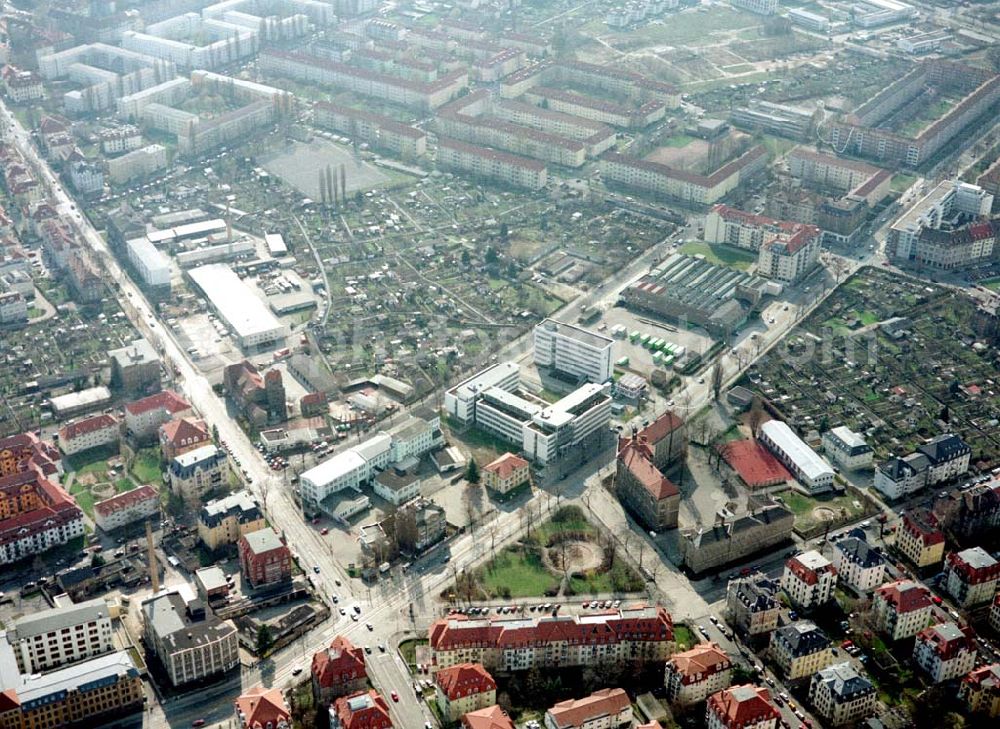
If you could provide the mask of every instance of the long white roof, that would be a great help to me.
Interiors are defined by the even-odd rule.
[[[810,479],[816,479],[833,473],[832,467],[810,447],[797,436],[785,422],[777,420],[769,420],[761,426],[761,431],[797,464],[800,470]]]
[[[244,282],[225,264],[210,264],[197,267],[189,271],[189,275],[198,287],[211,301],[220,314],[241,338],[288,329],[271,312],[262,300],[252,292]]]

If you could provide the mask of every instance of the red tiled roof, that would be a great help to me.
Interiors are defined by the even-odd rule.
[[[815,585],[818,581],[820,573],[833,572],[835,575],[836,571],[832,565],[828,565],[818,570],[814,570],[806,566],[796,557],[792,557],[785,564],[797,578],[809,585]]]
[[[978,584],[997,580],[1000,576],[1000,561],[980,567],[976,567],[966,561],[961,552],[950,552],[946,558],[946,566],[959,575],[966,584]]]
[[[876,596],[894,607],[896,614],[903,614],[931,607],[930,591],[925,587],[909,580],[900,580],[885,584],[875,591]]]
[[[931,512],[923,507],[910,511],[904,515],[903,524],[903,529],[917,538],[926,546],[942,543],[946,540],[942,531],[938,526],[938,518]]]
[[[994,694],[1000,694],[1000,664],[994,663],[973,670],[962,679],[962,683],[975,687],[980,690],[987,690]]]
[[[708,699],[708,711],[716,716],[724,727],[743,727],[763,721],[780,718],[778,710],[771,704],[768,689],[748,684],[725,689],[714,694]]]
[[[435,681],[450,701],[464,697],[496,690],[496,683],[488,671],[480,663],[464,663],[439,671],[435,676]]]
[[[606,688],[594,692],[590,696],[580,699],[558,702],[548,710],[546,720],[550,717],[554,720],[555,725],[559,727],[579,727],[590,720],[606,715],[611,716],[616,715],[630,706],[630,699],[624,690],[620,688]]]
[[[329,688],[367,676],[363,649],[354,646],[349,639],[343,636],[336,636],[327,649],[319,651],[313,655],[311,670],[320,687]]]
[[[172,414],[190,409],[191,405],[173,391],[165,390],[153,395],[135,401],[125,405],[126,411],[133,415],[139,415],[157,409],[163,409]]]
[[[652,463],[653,453],[652,448],[645,442],[631,438],[619,450],[618,459],[655,499],[659,501],[679,494],[679,489]]]
[[[731,666],[731,662],[727,655],[716,642],[700,644],[687,651],[675,654],[669,659],[668,664],[672,664],[676,672],[682,676],[682,683],[686,684],[704,680],[718,672],[724,671]]]
[[[20,701],[15,690],[13,689],[6,689],[0,693],[0,715],[8,711],[19,709],[20,705]]]
[[[290,726],[290,712],[287,704],[280,690],[276,688],[269,689],[259,686],[251,689],[246,693],[238,697],[235,702],[237,714],[242,718],[242,728],[247,729],[278,729],[282,724]]]
[[[60,486],[48,480],[38,468],[33,467],[28,470],[0,477],[0,491],[3,498],[12,498],[32,489],[42,503],[41,507],[24,512],[0,521],[0,545],[16,541],[23,538],[26,530],[31,533],[53,526],[69,523],[82,517],[82,513],[71,496]]]
[[[514,725],[509,716],[498,705],[469,712],[463,715],[461,720],[465,729],[515,729]]]
[[[338,698],[335,702],[333,708],[343,729],[386,729],[392,726],[388,705],[384,698],[373,689],[366,692],[359,692],[343,697]],[[367,703],[360,708],[352,709],[351,704],[360,697],[367,697]]]
[[[159,496],[157,490],[150,485],[146,484],[127,492],[121,493],[94,504],[94,511],[104,516],[108,516],[119,511],[130,508],[141,501],[150,500],[158,500]]]
[[[84,435],[108,428],[115,427],[118,425],[118,421],[110,414],[99,414],[76,422],[65,425],[59,430],[59,436],[61,441],[71,440]]]
[[[648,614],[642,606],[599,614],[606,619],[582,623],[576,617],[541,618],[531,621],[517,621],[489,618],[472,620],[462,614],[440,619],[431,625],[429,632],[429,643],[434,650],[450,650],[473,646],[495,646],[499,648],[512,648],[550,642],[575,640],[579,644],[588,645],[617,643],[628,640],[665,641],[673,640],[672,620],[664,608],[658,607]]]
[[[661,415],[651,423],[638,432],[638,435],[645,438],[647,443],[655,448],[657,444],[668,436],[673,431],[684,424],[684,420],[671,411],[667,411]]]
[[[784,465],[766,448],[757,441],[752,439],[732,441],[720,447],[722,455],[729,466],[733,468],[750,489],[760,488],[791,480],[792,476]]]
[[[204,420],[197,419],[182,418],[169,421],[160,426],[160,437],[161,443],[168,443],[175,447],[202,443],[210,440],[211,436]]]
[[[976,651],[975,633],[971,626],[963,626],[959,628],[961,635],[950,640],[938,630],[947,624],[942,623],[925,628],[917,634],[916,643],[929,643],[940,660],[945,661],[951,660],[961,653],[968,651]]]
[[[529,466],[528,462],[524,459],[512,453],[507,452],[502,455],[484,467],[484,470],[495,474],[502,479],[507,479],[515,472]]]

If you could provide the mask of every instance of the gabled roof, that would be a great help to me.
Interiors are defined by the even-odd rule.
[[[694,679],[700,675],[701,680],[706,680],[713,674],[730,668],[731,662],[727,655],[716,642],[702,643],[687,651],[675,654],[668,660],[668,669],[680,675],[685,679]]]
[[[684,420],[670,410],[662,414],[651,423],[643,428],[638,434],[645,437],[647,442],[654,447],[676,429],[684,425]]]
[[[61,441],[71,440],[84,435],[109,428],[117,427],[118,422],[111,414],[102,414],[97,415],[80,420],[76,422],[65,425],[59,430],[59,436]]]
[[[618,459],[653,498],[659,501],[679,494],[679,490],[653,463],[653,451],[650,445],[641,436],[626,441],[619,449]]]
[[[130,491],[119,494],[94,504],[94,511],[103,516],[108,516],[116,512],[130,508],[143,501],[158,501],[159,497],[157,490],[149,484],[144,484]]]
[[[333,708],[343,729],[385,729],[392,726],[388,705],[384,698],[374,690],[370,690],[338,698],[335,702]]]
[[[311,667],[312,674],[321,687],[328,688],[347,682],[366,677],[366,670],[364,653],[362,649],[353,645],[347,637],[337,636],[333,640],[328,648],[320,651],[313,655]]]
[[[514,725],[510,718],[502,708],[496,705],[469,712],[462,716],[461,722],[466,729],[515,729]]]
[[[929,609],[932,604],[930,597],[930,591],[925,587],[910,580],[900,580],[888,583],[876,589],[875,596],[893,607],[897,614],[904,614],[925,609]]]
[[[462,663],[440,671],[435,676],[435,681],[447,698],[451,701],[466,696],[478,694],[496,690],[496,683],[488,671],[480,663]]]
[[[161,442],[168,443],[174,447],[203,443],[210,440],[211,436],[204,420],[187,418],[173,419],[160,426]]]
[[[588,722],[603,716],[613,716],[623,711],[630,706],[630,699],[622,688],[606,688],[597,691],[584,698],[575,700],[571,699],[556,703],[547,711],[546,722],[548,726],[550,717],[557,728],[579,727]]]
[[[165,390],[155,394],[132,402],[125,405],[126,411],[133,415],[139,415],[157,409],[162,409],[172,414],[191,409],[191,405],[176,393],[170,390]]]
[[[290,711],[288,705],[279,689],[275,688],[268,689],[258,685],[237,698],[235,702],[236,710],[244,729],[277,729],[283,725],[290,726]]]
[[[714,714],[725,727],[743,727],[763,721],[780,718],[777,710],[771,703],[768,689],[748,684],[729,688],[712,695],[708,700],[708,711]]]

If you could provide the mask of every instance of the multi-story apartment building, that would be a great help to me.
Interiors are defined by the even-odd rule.
[[[941,434],[918,448],[916,452],[902,458],[894,458],[882,464],[876,469],[874,487],[890,499],[898,499],[915,492],[927,486],[932,486],[954,478],[968,471],[971,455],[971,448],[959,437],[953,434]]]
[[[822,439],[824,451],[830,460],[845,470],[855,470],[871,468],[873,459],[873,451],[860,434],[856,433],[845,426],[837,426],[823,434]]]
[[[55,546],[65,544],[74,538],[84,534],[83,514],[71,496],[61,487],[44,476],[34,466],[25,471],[16,472],[0,477],[0,564],[8,564],[45,551]]]
[[[993,601],[990,608],[988,622],[991,628],[996,632],[1000,632],[1000,594],[998,594]]]
[[[772,15],[776,13],[778,8],[778,0],[730,0],[732,6],[762,15]]]
[[[130,396],[151,391],[155,392],[160,390],[160,359],[158,353],[146,339],[141,337],[120,348],[109,350],[108,357],[111,362],[111,388]]]
[[[816,712],[831,726],[856,723],[872,715],[875,711],[878,700],[878,693],[874,685],[849,662],[843,662],[822,669],[813,676],[809,688],[809,701]]]
[[[800,146],[791,151],[787,157],[790,175],[811,186],[846,193],[854,190],[869,180],[879,172],[879,168],[854,160],[821,153]]]
[[[490,707],[470,712],[469,712],[462,717],[461,722],[463,729],[515,729],[515,725],[509,716],[501,707],[495,705]]]
[[[974,631],[968,626],[961,628],[952,622],[937,624],[923,629],[917,634],[913,652],[913,660],[927,675],[934,684],[958,678],[968,673],[974,667],[977,651]]]
[[[173,418],[186,417],[194,414],[191,405],[173,391],[165,390],[156,394],[125,404],[125,431],[138,439],[149,439],[155,436],[160,425]]]
[[[944,589],[960,607],[969,608],[992,601],[997,591],[997,585],[1000,578],[1000,563],[981,547],[974,547],[958,552],[951,552],[946,556],[944,568]]]
[[[150,651],[156,655],[172,684],[178,686],[231,670],[239,663],[239,654],[237,632],[231,623],[223,621],[208,613],[200,601],[187,601],[176,589],[157,594],[143,601],[141,608],[144,625],[143,638]]]
[[[601,689],[582,699],[571,699],[559,702],[548,709],[544,717],[545,729],[616,729],[624,725],[631,728],[633,717],[632,703],[625,691],[619,687]]]
[[[575,379],[579,382],[605,383],[610,379],[612,371],[612,351],[614,342],[612,338],[597,334],[586,329],[551,319],[545,319],[535,327],[533,335],[533,357],[535,365]]]
[[[416,81],[335,61],[301,52],[290,52],[268,49],[259,54],[260,69],[264,72],[311,83],[322,83],[361,94],[425,111],[436,109],[459,95],[468,85],[468,72],[463,70],[452,71],[432,81]]]
[[[833,564],[841,581],[859,594],[867,594],[884,583],[886,562],[880,551],[868,544],[864,539],[852,535],[838,541],[834,548]]]
[[[498,494],[504,495],[525,483],[530,483],[531,476],[530,471],[530,465],[528,461],[514,454],[507,452],[482,468],[482,480],[485,487]]]
[[[822,118],[821,114],[815,110],[781,103],[770,102],[752,98],[747,105],[733,109],[729,117],[733,125],[747,129],[765,131],[797,140],[807,139],[814,128],[818,120]]]
[[[1000,716],[1000,664],[994,663],[974,669],[964,677],[959,685],[959,699],[970,714],[995,719]]]
[[[255,686],[239,696],[235,702],[235,716],[239,724],[240,729],[292,729],[291,710],[280,688],[266,688],[262,686]]]
[[[28,302],[25,296],[21,293],[17,291],[7,291],[0,294],[0,324],[5,325],[24,323],[28,321]]]
[[[290,582],[291,578],[292,561],[291,552],[272,527],[266,527],[255,531],[244,534],[237,543],[237,547],[242,577],[254,588]]]
[[[667,700],[684,707],[706,701],[709,696],[729,687],[731,682],[732,663],[726,653],[715,643],[702,643],[687,651],[675,654],[667,661],[665,669],[665,683]]]
[[[931,623],[933,608],[930,591],[924,586],[909,580],[900,580],[886,584],[874,591],[873,598],[873,608],[876,626],[879,631],[896,641],[915,636]]]
[[[142,147],[142,136],[140,130],[132,125],[123,125],[118,127],[102,131],[99,135],[101,149],[104,154],[119,154],[133,151]]]
[[[653,449],[653,465],[662,470],[672,465],[685,456],[687,445],[687,434],[684,420],[672,411],[668,410],[637,432],[636,436],[641,439]]]
[[[706,729],[777,729],[781,719],[780,713],[772,703],[768,688],[746,684],[725,689],[709,697],[706,709]]]
[[[794,524],[794,515],[787,507],[768,498],[751,496],[747,504],[747,513],[736,517],[723,511],[719,512],[715,523],[683,532],[681,536],[680,547],[684,563],[694,574],[700,574],[741,560],[751,555],[787,541],[791,536]]]
[[[779,583],[759,571],[746,576],[732,579],[728,582],[727,589],[726,604],[730,623],[745,634],[753,636],[769,632],[777,628],[781,607],[778,597]]]
[[[198,523],[199,538],[208,549],[215,550],[227,544],[236,544],[242,536],[264,528],[266,524],[263,514],[255,498],[246,490],[240,490],[224,497],[206,503],[199,512]]]
[[[0,477],[18,474],[32,469],[44,475],[57,483],[63,472],[60,451],[49,442],[42,440],[33,432],[28,432],[0,438]],[[5,506],[0,512],[5,514],[7,510]]]
[[[662,607],[624,607],[617,611],[600,613],[583,618],[572,616],[520,618],[516,620],[488,617],[473,619],[463,615],[453,615],[437,620],[429,629],[430,646],[436,670],[467,662],[482,663],[487,670],[496,671],[526,670],[534,667],[596,665],[609,661],[664,660],[674,651],[673,628],[670,616]]]
[[[492,105],[491,111],[494,116],[520,126],[533,128],[551,134],[582,142],[586,145],[587,156],[595,158],[615,145],[617,135],[612,128],[602,123],[516,101],[501,101]]]
[[[228,469],[226,453],[214,445],[205,445],[177,456],[171,461],[167,473],[172,492],[188,501],[196,501],[209,492],[219,489],[225,485]]]
[[[374,690],[368,690],[337,698],[329,709],[331,729],[391,729],[392,723],[388,705],[384,698]]]
[[[60,667],[89,659],[114,650],[110,609],[102,598],[89,601],[51,609],[18,618],[7,632],[6,639],[14,649],[18,670],[24,674],[46,672]]]
[[[69,423],[60,428],[58,434],[60,448],[65,455],[72,455],[93,448],[117,444],[120,436],[120,428],[118,420],[112,415],[104,413]]]
[[[387,149],[405,158],[413,159],[426,155],[427,134],[421,130],[379,114],[327,102],[316,102],[313,107],[313,122],[321,127],[330,128],[377,148]]]
[[[707,242],[724,244],[748,250],[759,251],[766,241],[771,239],[783,232],[791,232],[795,224],[762,215],[750,213],[722,204],[715,204],[706,217],[704,228],[704,238]]]
[[[695,206],[712,205],[766,167],[767,151],[761,146],[757,146],[708,175],[700,175],[664,164],[626,156],[608,151],[601,157],[602,180]]]
[[[809,676],[826,667],[833,661],[832,644],[826,634],[811,621],[800,621],[777,629],[771,633],[769,652],[772,659],[780,669],[787,680],[793,681]]]
[[[496,703],[496,684],[493,678],[481,664],[465,662],[437,672],[434,677],[435,699],[446,721],[455,722],[468,712],[492,706]]]
[[[171,283],[171,275],[170,260],[145,237],[140,237],[126,241],[125,246],[127,259],[134,268],[139,278],[146,288],[156,294],[161,295],[169,294]]]
[[[449,138],[440,138],[437,163],[440,168],[461,170],[485,179],[498,181],[511,186],[537,190],[546,186],[548,181],[545,164],[539,161]]]
[[[760,426],[758,433],[758,440],[781,461],[810,493],[819,493],[832,488],[835,474],[831,466],[800,438],[784,421],[770,420]]]
[[[118,494],[94,504],[94,520],[97,526],[105,532],[109,532],[137,521],[149,518],[157,514],[160,508],[160,499],[158,491],[152,485],[144,484],[130,491]]]
[[[348,638],[338,635],[327,648],[313,654],[311,669],[313,694],[317,704],[329,704],[334,698],[354,693],[363,689],[367,684],[367,676],[364,649],[354,646]]]
[[[20,674],[5,638],[0,633],[0,671],[5,677],[4,699],[0,711],[0,724],[6,729],[64,729],[68,727],[106,726],[122,720],[130,714],[141,710],[145,698],[142,679],[127,650],[111,653],[46,673]]]
[[[166,147],[156,142],[107,161],[108,173],[111,184],[124,185],[134,180],[147,177],[155,172],[165,169],[168,164],[168,156]]]
[[[791,234],[781,233],[763,243],[759,251],[757,273],[763,276],[788,283],[794,283],[811,271],[818,261],[821,248],[821,232],[818,227],[796,224],[799,228]]]
[[[616,492],[621,500],[649,530],[677,528],[680,501],[680,490],[653,464],[654,450],[638,435],[631,439],[620,441],[619,446],[615,484]]]
[[[822,605],[832,599],[837,579],[837,572],[832,563],[817,551],[808,551],[791,558],[786,562],[781,579],[781,587],[794,605],[805,610]]]
[[[9,64],[3,67],[2,74],[4,89],[9,100],[15,104],[19,104],[44,98],[44,85],[41,77],[29,70],[21,70]]]

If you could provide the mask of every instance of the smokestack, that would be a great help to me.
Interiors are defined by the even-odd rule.
[[[154,546],[152,532],[151,522],[147,519],[146,524],[146,536],[151,584],[153,595],[157,594],[160,588],[158,571],[155,558]]]

